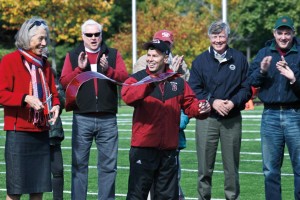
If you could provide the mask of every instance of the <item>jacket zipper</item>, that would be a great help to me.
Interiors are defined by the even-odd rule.
[[[99,92],[98,87],[98,80],[96,79],[94,79],[95,94],[96,104],[96,112],[100,111],[99,110],[98,101],[99,103],[98,96],[98,90]],[[98,66],[100,66],[100,73],[104,74],[103,73],[103,70],[101,66],[99,65],[99,61],[101,57],[100,55],[101,53],[101,49],[97,56],[96,60],[97,66],[97,73],[98,71]]]
[[[159,87],[162,94],[162,101],[164,104],[165,100],[165,96],[164,98],[165,92],[164,94],[165,86],[165,82],[164,82],[160,84],[159,83]]]
[[[96,112],[98,112],[98,96],[94,96],[96,97]]]
[[[162,102],[165,103],[165,93],[164,92],[165,88],[165,84],[166,82],[165,81],[161,83],[160,82],[159,86],[162,96]],[[159,146],[161,147],[159,148],[160,150],[162,145],[163,147],[164,142],[163,138],[164,138],[162,134],[161,136],[161,140],[159,141],[161,141]]]

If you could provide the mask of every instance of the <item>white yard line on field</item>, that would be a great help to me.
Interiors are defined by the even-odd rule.
[[[87,192],[87,195],[96,196],[99,194],[95,192]],[[118,197],[126,197],[126,194],[115,194],[117,198]],[[199,198],[185,197],[186,200],[196,200]],[[64,193],[67,194],[71,194],[71,191],[64,190]],[[6,189],[1,189],[0,187],[0,191],[2,192],[6,192]],[[210,200],[226,200],[224,199],[217,199],[213,198]]]

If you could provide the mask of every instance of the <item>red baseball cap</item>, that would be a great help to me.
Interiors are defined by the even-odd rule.
[[[173,33],[171,31],[165,30],[161,30],[157,32],[156,32],[153,37],[153,39],[156,39],[161,40],[165,42],[169,42],[169,43],[173,44],[174,40]]]

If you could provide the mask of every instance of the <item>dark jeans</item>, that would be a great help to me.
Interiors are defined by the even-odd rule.
[[[265,196],[266,200],[282,200],[281,175],[281,169],[284,157],[284,149],[286,144],[288,149],[294,175],[294,200],[300,200],[300,109],[269,109],[265,108],[262,115],[261,128],[261,141],[263,161],[263,169],[265,180]]]
[[[54,200],[63,200],[63,196],[64,180],[63,161],[61,149],[61,145],[59,144],[55,145],[50,145],[51,166],[52,179],[53,199]]]
[[[72,137],[72,184],[71,188],[72,196],[72,200],[87,200],[88,176],[88,167],[91,147],[94,139],[96,144],[98,153],[97,158],[94,157],[90,159],[97,159],[98,180],[98,200],[115,200],[115,182],[117,171],[118,136],[117,121],[116,115],[112,114],[103,115],[83,114],[73,114]]]

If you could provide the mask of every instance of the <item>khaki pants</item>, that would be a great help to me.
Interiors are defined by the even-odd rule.
[[[221,144],[222,158],[225,179],[224,186],[225,198],[231,200],[239,199],[240,190],[239,181],[239,176],[238,172],[239,168],[240,153],[241,141],[241,115],[235,117],[227,119],[218,119],[210,117],[204,120],[196,120],[196,143],[198,163],[198,191],[200,200],[204,200],[211,199],[211,190],[212,176],[214,168],[215,161],[219,140]]]

